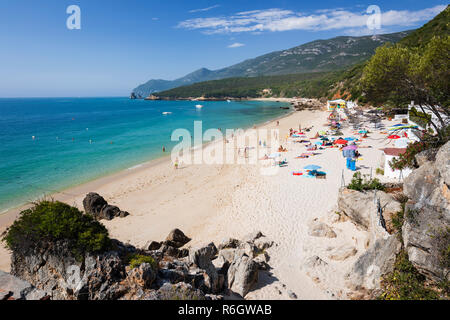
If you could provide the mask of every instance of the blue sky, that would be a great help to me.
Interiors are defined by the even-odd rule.
[[[129,94],[134,87],[152,78],[175,79],[202,67],[217,69],[273,51],[285,49],[314,40],[330,38],[341,35],[358,35],[395,32],[420,27],[445,7],[445,2],[432,0],[422,1],[339,1],[261,0],[257,1],[171,0],[68,0],[0,0],[0,97],[99,96],[124,96]],[[367,15],[366,10],[369,5],[378,5],[382,11],[381,30],[369,30],[366,25]],[[69,30],[66,26],[67,15],[66,8],[70,5],[78,5],[81,10],[81,30]]]

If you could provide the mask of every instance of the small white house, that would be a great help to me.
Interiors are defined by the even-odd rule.
[[[384,176],[388,178],[399,179],[403,179],[409,175],[412,171],[411,169],[407,168],[406,168],[402,170],[395,170],[391,168],[389,164],[393,159],[406,152],[406,148],[385,148],[383,149],[382,149],[384,153]]]

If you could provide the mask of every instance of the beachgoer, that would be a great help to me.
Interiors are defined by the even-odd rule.
[[[162,147],[162,152],[165,152],[165,146]]]
[[[177,169],[178,169],[179,163],[178,156],[175,160],[174,164],[174,168]]]

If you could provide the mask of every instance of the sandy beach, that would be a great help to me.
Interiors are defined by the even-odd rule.
[[[261,174],[261,168],[266,167],[265,160],[252,164],[215,164],[189,165],[182,162],[179,169],[175,170],[169,157],[141,165],[70,189],[52,196],[54,198],[83,209],[82,200],[88,192],[97,192],[110,203],[130,212],[130,216],[102,222],[106,225],[112,237],[139,247],[153,240],[160,241],[174,228],[179,228],[193,239],[187,246],[195,246],[213,241],[217,244],[226,237],[242,238],[253,231],[260,231],[278,244],[268,250],[272,270],[261,274],[258,287],[247,295],[246,299],[289,299],[292,292],[300,299],[325,299],[346,298],[343,275],[363,251],[366,235],[349,222],[336,222],[334,212],[339,189],[342,183],[342,171],[347,184],[354,173],[345,168],[345,160],[337,148],[318,150],[318,155],[305,159],[294,158],[306,150],[304,144],[288,142],[284,140],[290,128],[313,127],[306,135],[311,139],[318,131],[326,129],[327,111],[298,111],[278,120],[259,126],[259,129],[278,129],[282,145],[289,150],[281,156],[289,163],[287,167],[279,168],[274,176]],[[357,164],[363,174],[380,167],[382,153],[379,149],[387,146],[386,136],[376,132],[371,134],[359,145],[369,147],[360,149],[363,158]],[[319,270],[314,275],[304,268],[305,259],[314,255],[326,255],[329,250],[351,243],[358,248],[358,253],[345,261],[329,261],[327,269]],[[308,225],[314,218],[336,224],[337,237],[331,240],[308,236]],[[327,174],[327,179],[310,179],[292,175],[292,171],[299,170],[309,164],[319,165]],[[10,225],[24,206],[0,215],[0,232]],[[0,247],[0,270],[9,271],[9,254],[5,248]],[[213,149],[215,144],[224,145],[227,151],[236,151],[236,145],[219,141],[206,146]],[[344,127],[344,136],[352,135],[352,129]]]

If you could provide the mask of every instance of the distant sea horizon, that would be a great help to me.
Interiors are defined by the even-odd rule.
[[[285,115],[289,110],[280,109],[287,103],[260,101],[158,101],[132,100],[127,97],[50,97],[0,98],[0,213],[34,200],[43,196],[57,192],[170,154],[171,148],[179,142],[171,142],[171,134],[174,129],[181,128],[188,129],[193,135],[193,121],[203,121],[203,130],[214,128],[230,129],[245,128]],[[196,109],[195,104],[202,104],[204,108]],[[164,145],[167,152],[161,152]],[[165,116],[162,112],[172,112]]]

